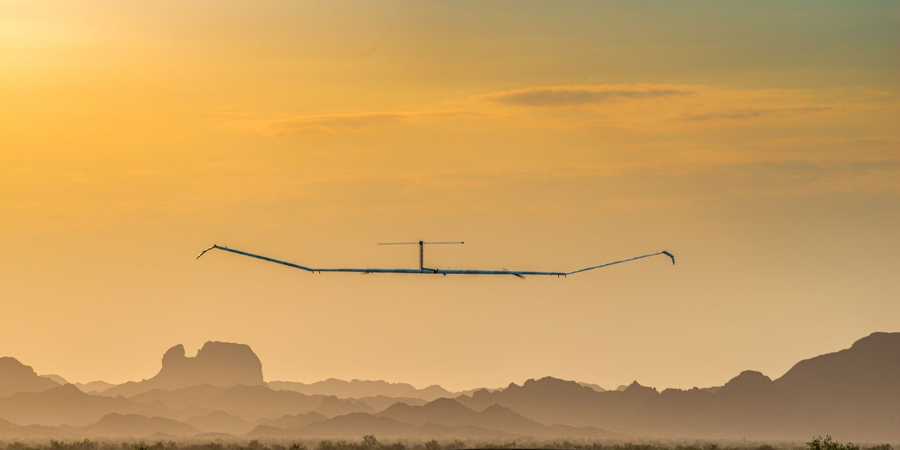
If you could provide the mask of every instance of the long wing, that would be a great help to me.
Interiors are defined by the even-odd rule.
[[[442,270],[438,269],[435,273],[452,274],[473,274],[496,275],[512,275],[521,277],[534,275],[551,276],[566,276],[578,273],[635,260],[654,256],[663,255],[669,256],[672,260],[674,266],[675,261],[674,255],[667,251],[658,252],[634,257],[585,268],[567,272],[522,271],[516,271],[504,270],[498,271],[476,270]]]
[[[238,250],[222,246],[215,245],[203,251],[197,256],[197,260],[207,252],[214,249],[222,250],[283,265],[311,272],[341,272],[364,273],[424,273],[417,269],[389,269],[367,268],[312,268],[264,256]]]
[[[664,251],[639,256],[567,272],[524,271],[504,270],[478,270],[460,269],[456,270],[446,269],[412,269],[368,268],[314,268],[230,248],[223,246],[214,245],[202,251],[197,257],[198,259],[210,250],[217,249],[267,261],[310,272],[340,272],[363,273],[397,273],[420,274],[465,275],[511,275],[521,277],[534,275],[545,276],[565,276],[612,265],[659,255],[665,255],[671,258],[674,265],[675,259],[671,253]]]

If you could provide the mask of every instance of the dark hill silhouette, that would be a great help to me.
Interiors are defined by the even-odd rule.
[[[200,441],[219,441],[223,440],[234,439],[233,435],[229,433],[209,432],[204,432],[191,437],[190,440],[195,442]]]
[[[470,396],[476,392],[481,390],[485,390],[489,392],[493,392],[502,390],[505,388],[486,388],[482,387],[480,388],[470,389],[454,393],[453,397],[466,396]]]
[[[0,399],[0,416],[15,423],[57,426],[64,424],[77,425],[85,425],[95,422],[105,415],[115,412],[120,413],[137,413],[144,409],[143,405],[121,397],[108,397],[86,394],[77,389],[74,385],[69,384],[40,392],[19,393],[7,398]]]
[[[110,383],[103,381],[94,381],[86,383],[74,383],[76,387],[77,387],[84,392],[89,393],[98,393],[103,392],[116,386],[115,384]]]
[[[487,430],[473,426],[462,426],[452,427],[444,425],[434,424],[426,424],[419,427],[409,434],[412,437],[423,439],[466,439],[489,440],[506,440],[521,437],[501,431],[493,430]]]
[[[496,439],[510,438],[515,436],[503,432],[486,430],[471,426],[452,427],[443,425],[430,424],[419,426],[404,423],[385,417],[379,417],[364,413],[355,413],[315,422],[305,426],[285,429],[262,425],[247,434],[247,437],[261,438],[332,438],[357,439],[361,436],[368,434],[374,435],[380,438],[413,438],[444,439],[451,438]]]
[[[805,439],[811,436],[826,433],[854,440],[885,441],[900,439],[900,345],[900,333],[875,333],[856,342],[851,348],[799,362],[782,377],[773,381],[759,372],[746,370],[719,389],[668,389],[662,392],[633,383],[621,391],[592,392],[576,383],[549,378],[528,381],[522,386],[512,385],[500,392],[478,391],[470,397],[457,397],[460,403],[477,410],[497,403],[544,424],[560,423],[579,426],[595,426],[634,436],[687,438],[700,437],[710,438]]]
[[[549,437],[613,437],[614,434],[598,428],[585,429],[576,427],[556,428],[546,426],[523,416],[508,408],[498,405],[492,405],[482,411],[476,411],[466,407],[452,399],[439,399],[422,406],[411,406],[403,404],[396,404],[376,415],[391,418],[399,422],[420,425],[434,424],[449,427],[459,427],[468,426],[490,431],[500,431],[511,435]]]
[[[248,421],[277,418],[287,414],[298,414],[317,411],[325,415],[339,415],[349,412],[374,412],[372,408],[360,401],[352,399],[338,399],[334,397],[309,396],[296,392],[283,390],[277,391],[264,386],[240,386],[222,387],[203,385],[170,391],[162,390],[155,390],[134,396],[130,400],[146,405],[159,402],[174,410],[182,410],[189,407],[200,407],[210,411],[222,411]]]
[[[204,408],[210,411],[222,411],[249,421],[253,421],[268,417],[279,417],[285,414],[295,414],[308,412],[321,405],[321,397],[313,397],[290,391],[276,391],[263,386],[243,386],[221,387],[206,385],[201,385],[171,391],[155,390],[132,397],[131,400],[139,403],[148,404],[158,401],[174,409],[178,410],[192,406]]]
[[[247,433],[246,436],[252,438],[265,438],[282,439],[302,437],[301,432],[301,427],[282,428],[263,424],[256,427]]]
[[[215,411],[198,415],[183,421],[185,423],[194,427],[203,432],[234,434],[243,434],[254,428],[254,425],[248,421],[221,411]]]
[[[60,375],[52,374],[45,374],[43,375],[39,375],[43,378],[46,378],[51,380],[55,382],[59,385],[72,384]]]
[[[112,396],[122,395],[130,397],[156,389],[171,390],[200,385],[208,385],[226,387],[238,385],[257,386],[264,385],[261,362],[248,345],[220,342],[206,342],[195,357],[186,357],[184,346],[180,345],[171,348],[163,355],[161,371],[153,378],[139,382],[129,382],[103,391],[103,395]]]
[[[357,412],[374,413],[375,411],[372,407],[361,401],[353,399],[342,399],[332,396],[322,397],[320,405],[312,411],[329,418]]]
[[[481,410],[495,404],[507,407],[544,425],[564,424],[574,426],[590,426],[611,429],[611,424],[617,424],[625,417],[629,416],[646,407],[654,396],[658,395],[655,389],[644,387],[635,382],[623,391],[609,391],[599,392],[575,382],[546,377],[539,380],[530,379],[521,386],[512,383],[505,390],[490,392],[486,390],[477,391],[470,397],[463,396],[455,398],[458,402],[472,409]]]
[[[882,388],[896,387],[900,378],[900,333],[888,333],[878,332],[857,341],[850,348],[801,361],[775,382],[780,386],[801,387],[814,390],[829,389],[843,389],[849,387],[870,389],[875,387]]]
[[[399,397],[399,398],[380,396],[375,397],[368,397],[360,398],[359,401],[366,404],[375,411],[382,411],[397,403],[404,403],[411,406],[420,406],[429,402],[420,398]]]
[[[423,389],[418,389],[409,384],[403,383],[391,383],[379,380],[375,381],[360,380],[345,381],[331,378],[327,380],[308,384],[284,381],[273,381],[268,383],[269,387],[279,390],[290,390],[303,393],[307,395],[319,395],[334,396],[340,398],[360,398],[381,396],[398,398],[402,397],[419,398],[429,401],[443,397],[452,397],[452,393],[437,385],[430,386]]]
[[[263,426],[283,429],[292,428],[298,428],[314,422],[328,419],[325,416],[311,411],[310,413],[293,415],[285,415],[277,419],[266,421],[259,425]]]
[[[322,437],[322,438],[343,437],[351,438],[366,435],[393,437],[408,435],[416,428],[414,425],[402,423],[389,418],[379,417],[364,413],[354,413],[340,416],[322,421],[317,421],[297,429],[293,429],[289,435]]]
[[[488,430],[498,430],[521,435],[530,435],[541,436],[551,434],[548,428],[519,414],[508,408],[498,405],[493,405],[479,413],[479,420],[471,424]]]
[[[875,333],[856,342],[848,349],[816,357],[799,362],[782,377],[772,381],[758,372],[746,371],[730,381],[716,393],[715,400],[705,407],[683,412],[683,417],[689,417],[675,435],[697,435],[730,438],[742,436],[760,436],[771,439],[796,439],[817,434],[827,433],[853,440],[895,440],[900,438],[900,372],[900,333]]]
[[[405,437],[410,438],[437,439],[448,438],[493,439],[521,437],[561,437],[607,439],[621,436],[595,428],[579,428],[564,426],[546,427],[524,418],[505,408],[493,407],[482,413],[469,410],[465,413],[448,403],[443,403],[436,408],[443,412],[451,408],[455,411],[455,417],[461,417],[456,414],[471,414],[475,417],[481,415],[483,421],[494,420],[495,425],[499,423],[506,428],[524,425],[519,433],[498,429],[488,429],[474,425],[450,425],[428,421],[416,420],[417,424],[411,424],[388,417],[359,413],[355,413],[317,421],[304,426],[283,428],[265,424],[261,425],[248,433],[246,437],[285,438],[357,438],[361,435],[370,434],[391,438]],[[513,417],[514,422],[510,423],[501,422],[508,417]]]
[[[121,414],[113,413],[105,416],[95,423],[72,431],[77,431],[79,435],[89,435],[105,437],[147,437],[161,434],[174,437],[181,437],[199,434],[200,430],[187,424],[173,420],[157,417],[147,417],[135,414]]]
[[[387,417],[405,423],[420,425],[431,423],[451,426],[468,425],[473,425],[479,421],[480,413],[466,407],[452,399],[441,398],[422,406],[412,406],[401,403],[396,404],[377,414],[380,417]]]
[[[71,437],[70,433],[59,428],[39,425],[34,425],[20,426],[4,420],[0,418],[0,439],[32,439],[61,438]]]
[[[0,398],[9,396],[23,392],[36,392],[45,391],[60,386],[60,384],[50,378],[38,376],[31,367],[23,364],[14,358],[10,357],[0,357]]]
[[[758,371],[747,370],[742,372],[736,377],[727,382],[725,385],[718,389],[717,393],[730,396],[736,396],[761,393],[769,391],[774,387],[772,380]]]
[[[160,401],[154,401],[149,404],[142,406],[138,413],[148,417],[163,417],[180,421],[184,421],[190,418],[211,413],[213,411],[209,409],[194,405],[179,409],[172,408]]]
[[[579,385],[586,387],[588,387],[598,392],[603,392],[607,390],[605,389],[600,386],[596,384],[583,382],[578,382]]]
[[[677,436],[681,437],[695,437],[689,433],[685,436],[680,433],[690,421],[697,415],[698,411],[703,411],[711,407],[716,401],[716,395],[699,389],[695,388],[689,390],[667,389],[645,402],[645,407],[636,410],[627,415],[613,418],[613,422],[608,425],[611,429],[627,434],[636,433],[641,436],[664,437]]]

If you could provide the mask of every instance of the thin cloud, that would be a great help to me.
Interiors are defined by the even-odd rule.
[[[306,116],[268,122],[263,125],[264,130],[269,133],[278,135],[283,134],[306,132],[339,133],[348,132],[355,132],[367,129],[398,125],[420,119],[431,118],[472,117],[485,115],[485,113],[474,111],[423,111],[419,112],[382,112],[347,114]]]
[[[645,87],[637,86],[633,87],[611,86],[559,86],[557,87],[539,87],[499,92],[485,95],[484,99],[492,102],[506,105],[540,107],[576,106],[602,103],[614,100],[627,100],[652,99],[677,96],[692,95],[691,91],[683,89],[675,89],[668,87]]]
[[[352,131],[356,131],[367,128],[391,125],[395,125],[408,119],[408,115],[392,113],[366,113],[362,114],[300,117],[273,122],[266,128],[278,134],[307,131],[315,131],[331,133]]]
[[[753,109],[731,109],[731,110],[697,114],[690,114],[682,116],[682,120],[691,121],[730,120],[742,120],[751,119],[769,116],[781,116],[797,114],[817,113],[831,109],[831,107],[823,106],[812,106],[810,107],[793,107],[775,108]]]

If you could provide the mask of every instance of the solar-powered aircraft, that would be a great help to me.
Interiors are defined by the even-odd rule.
[[[424,266],[424,245],[465,244],[461,241],[448,241],[430,242],[421,240],[417,242],[380,243],[377,245],[419,245],[419,269],[389,268],[314,268],[238,250],[223,246],[215,245],[202,251],[197,257],[198,259],[210,250],[216,249],[275,263],[314,273],[328,272],[375,273],[428,274],[455,275],[511,275],[521,278],[532,275],[563,277],[595,269],[654,256],[663,255],[670,257],[674,266],[675,260],[674,255],[667,251],[662,251],[629,258],[566,272],[554,271],[485,270],[465,269],[440,269],[428,268]]]

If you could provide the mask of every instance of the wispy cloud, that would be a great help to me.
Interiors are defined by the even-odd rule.
[[[817,92],[802,90],[768,89],[742,89],[697,85],[657,84],[635,84],[631,85],[586,85],[540,86],[476,94],[460,99],[448,99],[433,104],[400,105],[395,109],[390,108],[321,114],[273,117],[237,122],[238,129],[274,136],[296,134],[317,134],[340,135],[379,132],[389,128],[404,126],[463,125],[465,130],[486,129],[498,125],[511,128],[573,130],[595,134],[620,135],[624,133],[678,133],[686,127],[697,128],[748,127],[763,123],[773,126],[787,126],[787,122],[805,123],[812,117],[833,120],[870,106],[863,95],[857,100],[845,92]],[[491,122],[468,120],[479,117],[491,117]]]
[[[334,132],[356,131],[361,129],[389,125],[394,125],[408,119],[408,115],[395,113],[363,113],[363,114],[329,115],[299,117],[271,122],[267,125],[268,130],[278,134],[307,131]]]
[[[539,107],[550,107],[573,106],[602,103],[614,100],[624,100],[653,99],[666,97],[691,95],[692,91],[685,88],[679,88],[644,86],[559,86],[537,87],[499,92],[483,95],[483,99],[496,103],[507,105]]]
[[[681,117],[683,120],[692,121],[725,120],[741,120],[772,116],[782,116],[798,114],[804,114],[821,112],[831,109],[831,107],[825,106],[807,106],[805,107],[759,108],[755,109],[745,108],[731,109],[720,111],[696,114],[686,114]]]
[[[344,114],[304,116],[266,122],[261,125],[265,132],[276,135],[303,132],[315,132],[330,133],[353,132],[366,129],[397,125],[422,119],[450,118],[455,117],[473,117],[485,115],[483,112],[463,110],[450,110],[446,111],[383,112],[357,113]]]

